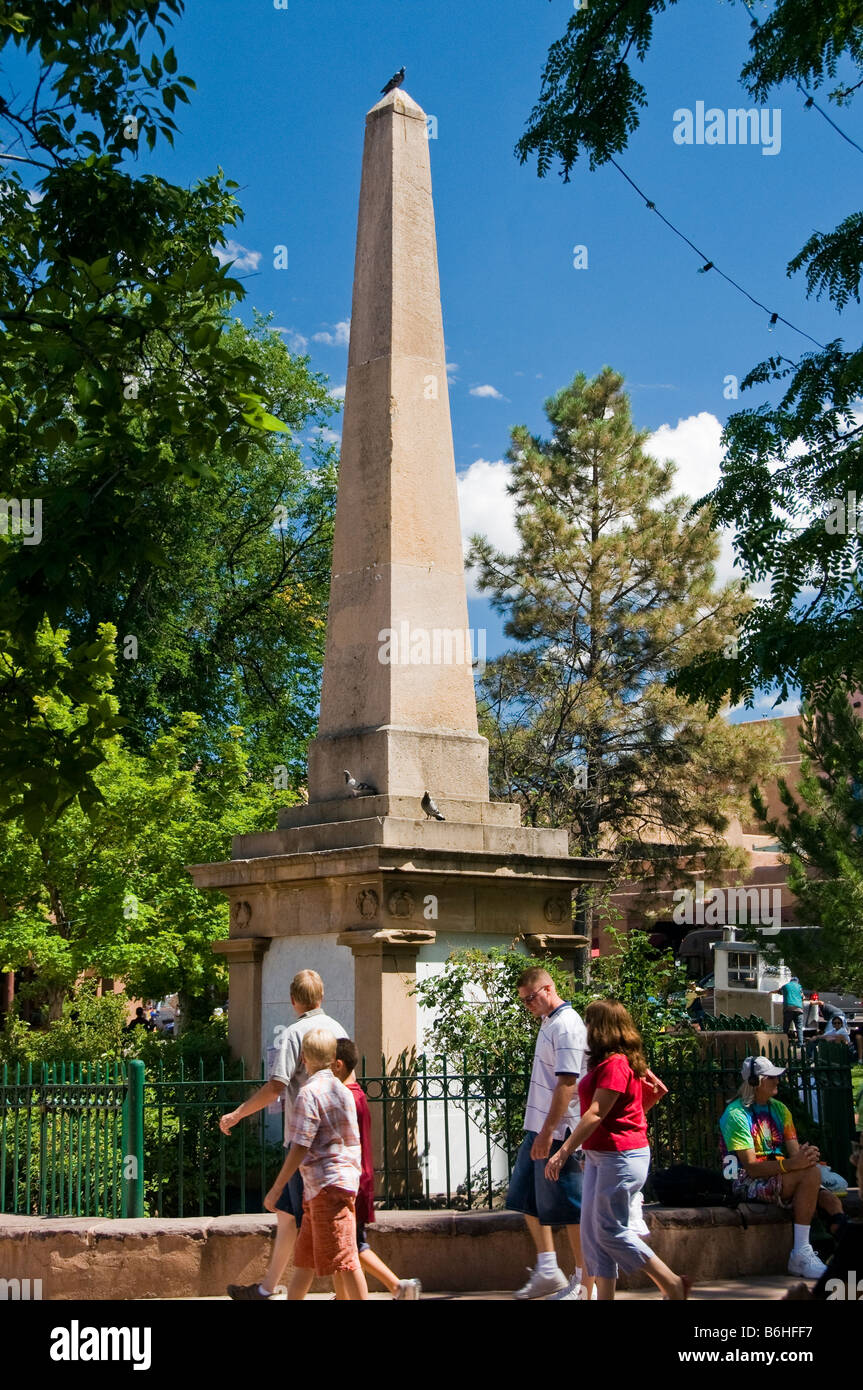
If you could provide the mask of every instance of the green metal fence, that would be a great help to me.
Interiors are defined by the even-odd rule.
[[[223,1135],[218,1120],[264,1081],[264,1076],[226,1075],[225,1063],[191,1065],[182,1060],[144,1075],[143,1062],[0,1067],[0,1212],[54,1215],[181,1216],[258,1212],[283,1160],[281,1113],[260,1112]],[[525,1065],[469,1067],[464,1058],[422,1057],[374,1075],[362,1067],[360,1079],[372,1112],[378,1199],[386,1207],[486,1209],[501,1205],[518,1144],[529,1076]],[[670,1091],[649,1117],[654,1168],[682,1162],[719,1169],[717,1118],[739,1086],[739,1061],[697,1056],[691,1049],[668,1047],[654,1064]],[[836,1048],[834,1056],[787,1053],[779,1098],[790,1105],[801,1139],[817,1142],[830,1166],[848,1177],[853,1127],[850,1061]]]
[[[0,1066],[0,1213],[88,1216],[143,1215],[141,1124],[144,1068],[142,1062],[60,1063]]]
[[[421,1056],[409,1066],[403,1058],[395,1069],[388,1071],[382,1057],[380,1075],[368,1075],[364,1058],[358,1078],[369,1102],[376,1142],[377,1199],[385,1208],[490,1208],[500,1201],[523,1136],[522,1123],[530,1076],[530,1064],[490,1067],[487,1056],[480,1067],[468,1063],[467,1057]]]
[[[220,1061],[205,1068],[203,1060],[191,1065],[181,1057],[174,1076],[163,1064],[148,1074],[144,1086],[145,1176],[144,1191],[148,1214],[164,1216],[231,1214],[262,1210],[264,1197],[283,1163],[282,1115],[263,1110],[239,1123],[227,1137],[218,1128],[221,1116],[234,1109],[267,1079],[263,1066],[257,1076],[247,1076],[241,1063],[238,1077],[225,1074],[237,1068]]]

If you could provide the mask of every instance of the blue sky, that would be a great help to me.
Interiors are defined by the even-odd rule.
[[[180,108],[176,150],[160,145],[152,164],[175,181],[190,182],[220,166],[241,184],[246,219],[237,232],[251,306],[273,313],[289,344],[303,345],[337,388],[346,380],[345,323],[349,317],[364,118],[389,74],[406,65],[406,89],[439,123],[431,151],[447,355],[455,365],[450,393],[464,520],[504,540],[511,527],[501,461],[513,423],[543,429],[542,401],[580,370],[593,374],[607,363],[625,375],[637,425],[657,433],[657,450],[681,461],[681,486],[692,494],[708,488],[717,476],[720,427],[736,403],[723,397],[725,381],[776,350],[795,357],[807,344],[780,324],[771,335],[766,318],[714,275],[698,275],[698,261],[644,206],[615,170],[578,168],[567,186],[555,172],[540,181],[533,167],[519,165],[512,151],[539,91],[546,51],[572,13],[571,0],[438,0],[289,0],[285,10],[268,0],[189,0],[173,39],[181,68],[198,83],[189,108]],[[815,228],[828,230],[857,206],[861,158],[788,86],[765,105],[781,110],[781,147],[770,156],[757,145],[679,145],[673,139],[675,109],[751,106],[736,78],[747,52],[749,20],[741,3],[701,0],[659,17],[649,61],[636,69],[649,94],[641,126],[621,160],[628,172],[707,255],[763,301],[821,341],[860,330],[858,309],[838,321],[830,305],[805,301],[803,277],[787,280],[784,266]],[[490,652],[499,646],[499,625],[483,601],[471,599],[471,622],[489,627]],[[859,113],[853,106],[835,117],[853,136],[860,136]],[[273,248],[284,243],[290,252],[287,271],[273,268]],[[573,269],[575,245],[588,248],[588,269]]]

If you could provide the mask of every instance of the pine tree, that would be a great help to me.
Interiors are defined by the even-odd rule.
[[[675,466],[645,454],[646,432],[635,431],[621,376],[606,367],[593,381],[580,374],[545,405],[552,432],[547,441],[516,427],[509,452],[520,550],[513,557],[498,553],[486,539],[474,536],[469,559],[497,611],[507,614],[505,630],[519,645],[488,665],[480,687],[484,728],[490,742],[493,795],[520,800],[530,824],[568,827],[573,854],[612,853],[620,877],[639,860],[646,878],[670,872],[669,843],[681,870],[743,866],[739,852],[729,850],[723,835],[731,815],[743,807],[747,787],[770,770],[776,738],[767,724],[756,730],[710,716],[705,705],[683,701],[669,685],[672,671],[696,653],[730,645],[750,602],[737,583],[715,588],[716,543],[708,513],[690,519],[688,498],[670,495]]]
[[[789,866],[788,884],[798,899],[798,914],[807,925],[820,927],[820,931],[783,933],[781,948],[786,963],[800,972],[805,982],[823,989],[863,992],[863,722],[855,715],[847,695],[838,691],[821,709],[804,709],[800,746],[803,758],[796,795],[781,778],[777,784],[785,813],[782,818],[769,817],[763,797],[756,791],[752,797],[757,816],[786,854]]]

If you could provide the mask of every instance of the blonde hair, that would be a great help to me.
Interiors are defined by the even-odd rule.
[[[331,1066],[336,1058],[337,1041],[335,1036],[331,1031],[321,1028],[317,1028],[307,1031],[302,1040],[302,1051],[306,1065],[306,1069],[310,1074]]]
[[[290,995],[292,1000],[306,1009],[310,1009],[320,1007],[324,993],[323,982],[320,976],[316,971],[307,969],[299,972],[291,982]]]
[[[756,1093],[759,1085],[762,1078],[759,1076],[758,1080],[754,1085],[744,1080],[737,1091],[737,1096],[746,1108],[752,1108],[756,1103]]]

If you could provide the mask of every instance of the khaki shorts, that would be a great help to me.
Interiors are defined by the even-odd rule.
[[[303,1203],[304,1218],[299,1229],[293,1257],[295,1269],[314,1269],[317,1275],[331,1275],[336,1272],[348,1272],[359,1268],[356,1234],[355,1205],[355,1194],[335,1187],[324,1187],[312,1200],[304,1196]]]

